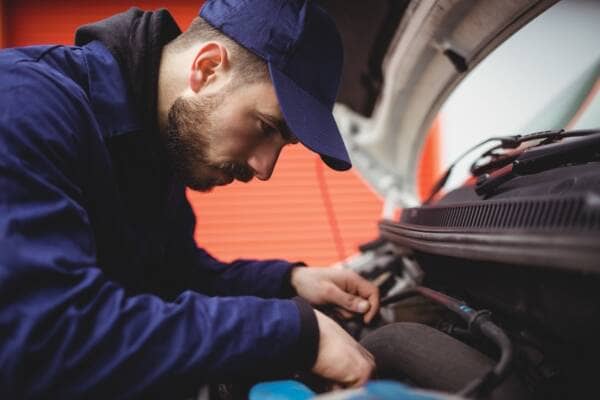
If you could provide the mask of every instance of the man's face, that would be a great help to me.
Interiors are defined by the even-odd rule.
[[[188,187],[200,191],[208,191],[214,187],[231,183],[234,179],[248,183],[254,176],[262,180],[269,179],[283,146],[297,142],[285,125],[272,84],[269,81],[244,85],[230,85],[218,93],[207,94],[193,93],[177,98],[169,110],[166,141],[167,153],[175,172]]]

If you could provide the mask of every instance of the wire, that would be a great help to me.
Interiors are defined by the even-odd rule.
[[[416,290],[410,289],[384,298],[380,300],[380,307],[395,303],[414,296],[418,294]]]
[[[573,137],[586,136],[591,134],[598,133],[598,129],[587,129],[567,131],[563,129],[557,130],[551,130],[529,133],[531,134],[494,137],[489,138],[470,148],[459,156],[455,160],[446,170],[443,176],[435,184],[428,198],[424,201],[424,205],[430,204],[433,200],[435,196],[445,185],[454,167],[466,156],[481,146],[493,141],[501,141],[499,144],[487,150],[482,157],[489,156],[493,154],[492,152],[499,149],[516,149],[522,144],[531,141],[544,139],[539,145],[555,142],[564,138]]]
[[[495,137],[489,138],[470,148],[459,156],[455,160],[446,170],[443,176],[437,181],[432,190],[428,198],[424,202],[424,204],[428,204],[432,201],[435,196],[443,187],[447,181],[453,169],[456,165],[460,161],[466,156],[481,146],[487,143],[494,141],[500,141],[501,145],[505,145],[508,147],[512,146],[518,138],[518,136],[508,136],[504,137]]]
[[[341,234],[330,195],[325,177],[323,162],[317,157],[315,157],[315,167],[321,195],[332,234],[338,255],[340,260],[344,260],[346,257],[345,255],[343,239]]]

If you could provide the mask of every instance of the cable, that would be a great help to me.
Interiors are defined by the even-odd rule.
[[[324,206],[327,214],[328,220],[338,255],[339,259],[343,260],[346,258],[344,249],[344,245],[335,213],[325,178],[323,164],[320,159],[315,157],[316,164],[315,165],[317,178]]]
[[[499,144],[487,150],[483,156],[489,156],[494,151],[500,149],[515,149],[525,142],[544,139],[541,144],[547,144],[568,137],[585,136],[599,131],[597,130],[575,130],[566,132],[562,129],[554,130],[541,131],[523,135],[514,135],[494,137],[488,138],[481,142],[470,148],[459,156],[455,160],[446,170],[444,174],[435,184],[428,198],[424,201],[424,205],[430,204],[434,197],[445,185],[454,167],[466,156],[481,146],[490,142],[499,141]]]
[[[508,136],[504,137],[492,137],[485,140],[481,142],[470,148],[459,156],[455,160],[446,170],[443,176],[437,181],[432,190],[428,198],[424,202],[424,204],[428,204],[432,201],[434,197],[443,187],[447,181],[453,169],[458,163],[461,160],[466,156],[481,146],[487,143],[494,141],[500,141],[502,146],[504,145],[510,147],[518,140],[518,136]],[[519,146],[517,144],[515,147]]]
[[[396,303],[405,299],[408,298],[412,297],[419,293],[412,289],[410,289],[384,298],[380,300],[380,307],[383,307],[390,304]]]

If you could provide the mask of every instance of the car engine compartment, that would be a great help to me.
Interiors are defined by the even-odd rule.
[[[361,326],[358,322],[339,322],[376,356],[379,378],[391,378],[419,388],[457,394],[469,398],[512,399],[558,399],[588,396],[594,388],[594,374],[598,351],[598,318],[600,311],[600,131],[593,130],[565,132],[561,130],[497,138],[500,144],[484,152],[471,169],[473,176],[465,185],[442,196],[432,196],[428,204],[403,210],[399,220],[380,222],[380,238],[363,246],[359,255],[345,261],[343,267],[352,269],[378,284],[382,298],[381,318],[372,326]]]

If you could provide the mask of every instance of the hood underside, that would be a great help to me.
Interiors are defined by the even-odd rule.
[[[383,217],[390,216],[395,208],[415,205],[419,203],[416,191],[415,173],[421,150],[429,127],[440,108],[451,92],[472,69],[491,52],[520,28],[554,4],[558,0],[517,0],[501,2],[458,0],[386,1],[365,2],[336,0],[320,2],[335,18],[343,38],[345,49],[344,71],[338,101],[334,113],[356,169],[387,202]]]

